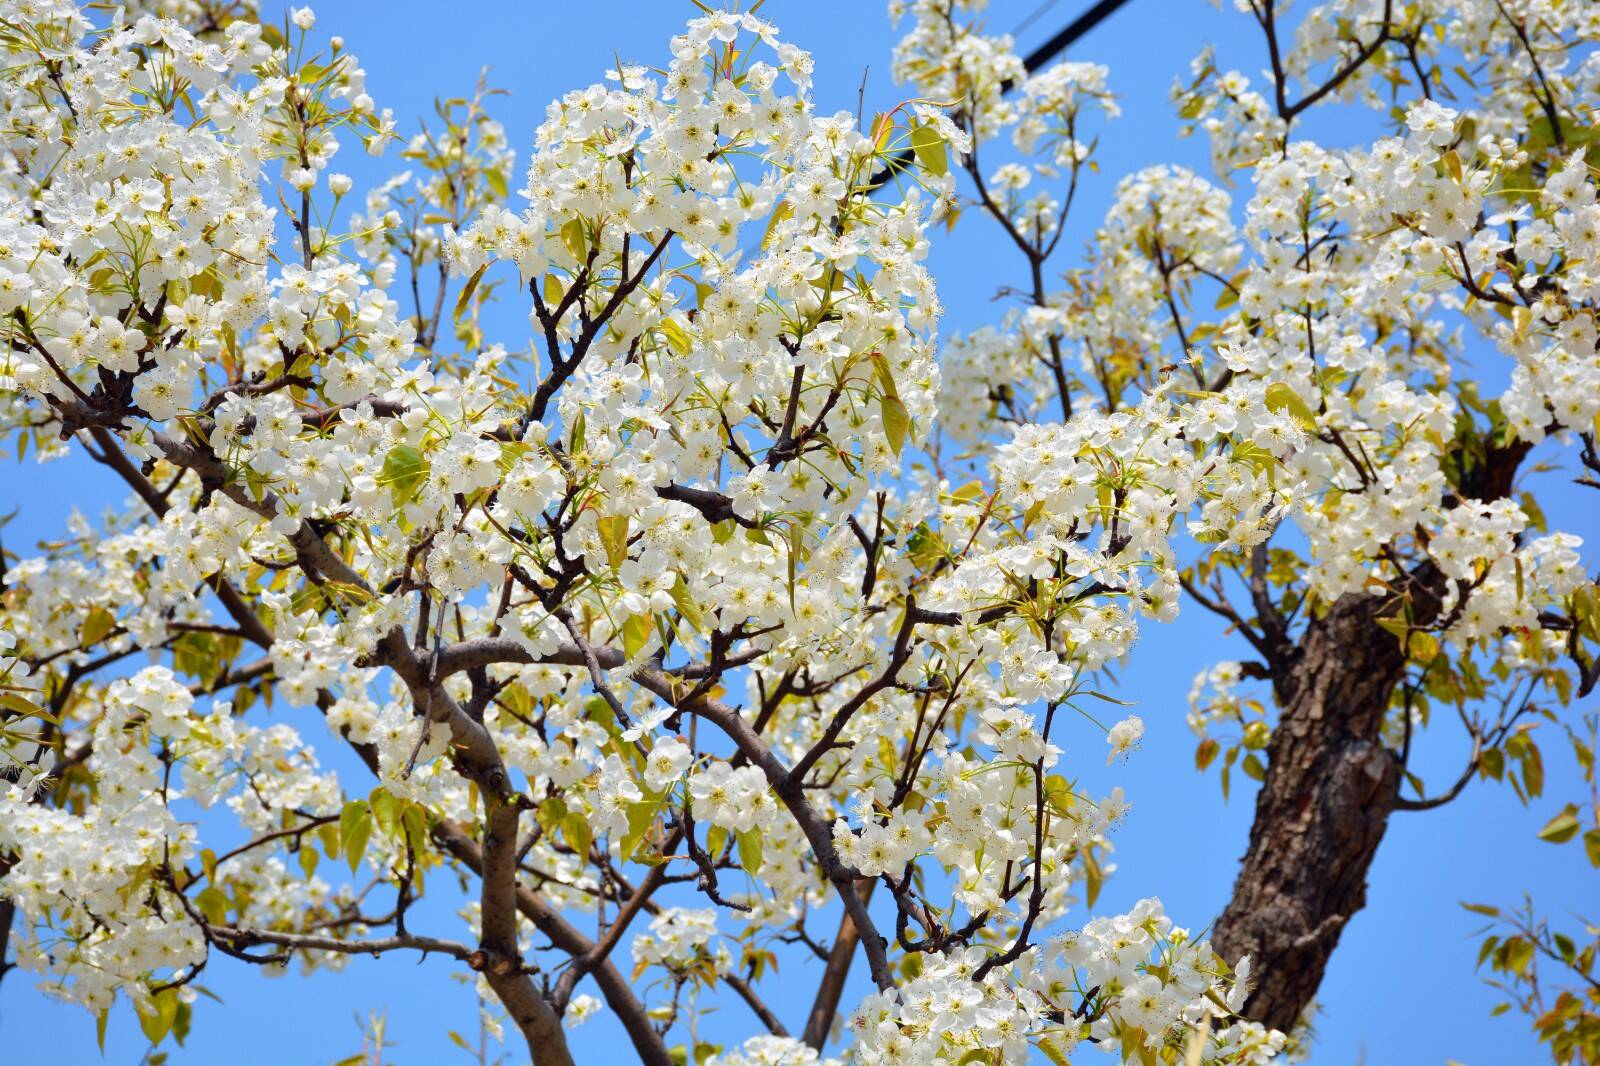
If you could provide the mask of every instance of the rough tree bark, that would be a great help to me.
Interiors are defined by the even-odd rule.
[[[1276,683],[1281,718],[1269,744],[1267,773],[1258,797],[1249,845],[1230,901],[1214,928],[1213,945],[1232,964],[1248,953],[1258,982],[1243,1012],[1252,1019],[1288,1032],[1315,994],[1344,925],[1365,903],[1367,874],[1398,792],[1399,763],[1380,738],[1384,715],[1405,663],[1397,640],[1373,621],[1385,600],[1370,596],[1346,596],[1308,627],[1292,660]]]
[[[1268,768],[1258,797],[1248,848],[1230,900],[1214,928],[1213,945],[1231,965],[1250,954],[1256,986],[1243,1009],[1246,1017],[1288,1032],[1315,995],[1346,922],[1366,904],[1366,876],[1399,798],[1401,758],[1383,743],[1382,728],[1391,697],[1405,670],[1405,656],[1395,635],[1377,625],[1377,617],[1397,610],[1393,598],[1360,593],[1344,596],[1291,641],[1266,596],[1265,583],[1253,582],[1280,719],[1267,748]],[[1519,439],[1500,446],[1486,439],[1481,458],[1460,475],[1460,497],[1485,502],[1508,497],[1530,445]],[[1437,622],[1446,581],[1426,559],[1406,576],[1411,622],[1422,627]]]

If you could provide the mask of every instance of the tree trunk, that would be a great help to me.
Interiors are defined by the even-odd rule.
[[[1374,624],[1384,598],[1357,594],[1340,599],[1326,615],[1310,623],[1294,656],[1274,679],[1280,715],[1268,749],[1268,768],[1258,799],[1248,848],[1231,899],[1215,927],[1213,945],[1230,964],[1249,954],[1255,988],[1244,1008],[1245,1016],[1287,1033],[1314,996],[1345,923],[1365,904],[1367,873],[1386,828],[1399,786],[1399,761],[1382,743],[1381,728],[1391,695],[1405,664],[1396,638]]]
[[[1248,847],[1231,899],[1214,928],[1213,946],[1230,964],[1249,954],[1255,988],[1243,1009],[1247,1017],[1287,1033],[1314,997],[1345,923],[1365,905],[1366,877],[1399,794],[1401,760],[1383,745],[1382,727],[1392,693],[1403,675],[1406,660],[1394,635],[1375,624],[1380,613],[1395,613],[1393,598],[1356,593],[1342,597],[1325,615],[1310,622],[1295,645],[1288,641],[1280,618],[1272,628],[1271,674],[1280,718],[1268,747],[1269,765],[1258,799]],[[1522,439],[1498,446],[1491,437],[1483,442],[1484,454],[1460,474],[1459,498],[1488,502],[1509,497],[1518,468],[1532,446]],[[1403,583],[1412,625],[1427,626],[1437,622],[1447,581],[1426,558],[1410,570]]]

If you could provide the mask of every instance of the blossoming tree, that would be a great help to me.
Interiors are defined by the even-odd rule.
[[[1530,471],[1533,448],[1553,437],[1582,484],[1599,488],[1600,228],[1593,116],[1600,94],[1600,8],[1561,0],[1338,0],[1308,9],[1291,32],[1279,0],[1234,0],[1241,17],[1260,31],[1269,81],[1265,94],[1203,52],[1172,93],[1183,120],[1209,137],[1218,179],[1246,187],[1242,225],[1224,188],[1186,169],[1160,166],[1123,178],[1085,266],[1051,278],[1050,261],[1081,179],[1089,177],[1099,122],[1117,115],[1104,66],[1064,62],[1028,78],[1008,38],[985,35],[968,0],[918,0],[896,6],[913,20],[897,54],[897,73],[931,98],[948,101],[974,148],[963,157],[975,208],[998,224],[1019,254],[1015,306],[999,322],[946,342],[939,404],[948,455],[982,470],[1079,425],[1137,418],[1148,392],[1176,373],[1206,432],[1250,437],[1263,468],[1294,488],[1286,519],[1267,538],[1232,538],[1180,571],[1185,594],[1249,643],[1255,659],[1219,664],[1196,682],[1191,721],[1201,737],[1196,765],[1220,764],[1224,792],[1234,768],[1261,782],[1249,849],[1214,941],[1225,958],[1251,957],[1262,979],[1246,1001],[1244,1015],[1287,1031],[1310,1003],[1344,924],[1364,905],[1366,874],[1391,814],[1445,805],[1478,777],[1508,781],[1524,803],[1544,787],[1540,737],[1555,733],[1593,784],[1593,729],[1565,710],[1600,680],[1600,600],[1571,534],[1547,530]],[[1531,982],[1534,955],[1563,971],[1572,990],[1553,1005],[1524,997],[1560,1061],[1589,1061],[1600,1049],[1595,952],[1524,914],[1486,942],[1483,957],[1512,981]],[[1385,112],[1373,142],[1353,149],[1326,149],[1303,136],[1312,108],[1341,100]],[[1425,786],[1409,761],[1434,715],[1464,729],[1471,752],[1458,778]],[[1570,804],[1540,835],[1558,843],[1582,834],[1591,864],[1600,866],[1600,803]],[[1152,513],[1142,498],[1116,499],[1135,522]],[[1035,480],[1045,486],[1068,450],[1056,448]],[[1533,727],[1563,717],[1565,730]]]
[[[948,164],[968,138],[933,104],[911,104],[872,122],[812,112],[810,58],[753,15],[712,12],[692,21],[661,70],[622,64],[550,106],[514,199],[511,154],[478,97],[451,103],[402,154],[422,176],[377,187],[359,204],[332,162],[354,142],[381,153],[394,130],[340,39],[316,49],[309,10],[275,27],[238,5],[202,3],[97,23],[68,0],[0,3],[7,157],[0,225],[4,417],[18,452],[79,449],[127,484],[123,511],[5,567],[0,888],[14,965],[101,1020],[125,996],[153,1043],[187,1032],[208,966],[335,967],[352,955],[443,954],[474,974],[496,1025],[508,1019],[539,1064],[571,1062],[564,1027],[604,1005],[645,1063],[716,1052],[693,1041],[698,1017],[725,997],[746,1001],[755,1037],[718,1061],[810,1062],[836,1031],[861,1062],[1021,1061],[1032,1046],[1059,1060],[1087,1041],[1140,1061],[1259,1062],[1284,1038],[1239,1016],[1245,977],[1151,901],[1075,929],[1064,921],[1124,803],[1076,791],[1055,741],[1094,693],[1094,670],[1130,647],[1136,618],[1176,609],[1178,528],[1244,551],[1264,538],[1286,496],[1266,464],[1301,436],[1289,413],[1252,410],[1244,427],[1223,428],[1169,376],[1128,407],[1020,432],[975,479],[952,484],[924,452],[938,419],[937,294],[920,261],[954,187]],[[795,1037],[762,998],[784,943],[809,944],[827,959],[811,1015]],[[485,337],[478,312],[493,297],[525,310],[535,341],[518,351]],[[859,952],[875,991],[840,1010],[844,976]],[[459,887],[458,917],[445,929],[413,904]],[[879,189],[878,172],[908,144],[920,162]],[[330,744],[353,752],[351,773],[318,760]],[[1132,720],[1107,731],[1115,751],[1138,737]],[[844,912],[829,947],[816,912]]]
[[[706,11],[649,67],[619,63],[550,106],[523,169],[478,95],[440,106],[439,124],[400,151],[411,172],[355,198],[336,153],[395,138],[342,40],[317,47],[309,10],[277,25],[221,0],[94,18],[67,0],[0,0],[7,166],[0,178],[0,416],[17,453],[81,452],[127,484],[119,513],[3,566],[0,911],[14,964],[100,1020],[125,997],[153,1042],[185,1036],[208,966],[337,967],[351,956],[445,955],[475,977],[491,1026],[508,1020],[538,1064],[571,1062],[565,1029],[601,1008],[643,1062],[806,1063],[836,1042],[861,1063],[1062,1061],[1093,1045],[1137,1063],[1259,1063],[1274,1056],[1348,914],[1388,811],[1395,798],[1415,718],[1457,692],[1483,768],[1511,757],[1531,790],[1522,704],[1489,721],[1477,711],[1492,686],[1593,684],[1593,606],[1571,538],[1527,533],[1534,509],[1508,496],[1515,467],[1540,433],[1586,433],[1596,400],[1581,217],[1594,201],[1573,123],[1529,123],[1530,99],[1568,115],[1596,80],[1558,64],[1553,48],[1593,26],[1517,22],[1543,89],[1510,57],[1505,88],[1467,119],[1425,102],[1407,114],[1410,132],[1370,153],[1328,153],[1285,137],[1300,104],[1269,108],[1205,67],[1182,105],[1260,178],[1246,233],[1234,232],[1222,194],[1176,171],[1131,178],[1088,270],[1052,293],[1041,272],[1067,201],[1022,197],[1022,167],[979,188],[1031,266],[1031,305],[999,329],[941,346],[928,232],[956,211],[958,168],[1009,125],[1046,180],[1080,174],[1079,108],[1106,99],[1103,73],[1066,63],[1003,95],[1018,64],[946,4],[922,4],[899,62],[920,98],[877,117],[812,110],[810,58],[754,14]],[[1249,721],[1242,744],[1269,751],[1258,832],[1293,788],[1328,789],[1369,828],[1325,919],[1268,865],[1341,860],[1343,821],[1314,818],[1261,843],[1212,949],[1147,900],[1125,915],[1074,921],[1124,799],[1082,795],[1062,754],[1069,730],[1095,729],[1096,673],[1191,592],[1229,612],[1213,578],[1234,572],[1251,588],[1264,661],[1294,730]],[[1308,34],[1274,69],[1338,58],[1328,95],[1364,91],[1392,39],[1425,71],[1444,47],[1355,5],[1333,39]],[[1510,391],[1491,403],[1453,377],[1446,311],[1461,314],[1519,360]],[[803,1025],[767,1003],[778,965],[799,950],[820,955],[822,975]],[[754,1036],[727,1051],[697,1040],[706,1011],[741,1002]],[[1237,304],[1205,332],[1185,316],[1201,278],[1214,276]],[[1414,15],[1467,41],[1501,38],[1461,3]],[[533,342],[488,337],[490,300],[526,313]],[[841,1001],[857,954],[874,989],[861,1003]],[[1365,697],[1329,702],[1358,653]],[[1113,756],[1139,737],[1132,717],[1104,731]],[[1190,357],[1163,354],[1169,322]]]

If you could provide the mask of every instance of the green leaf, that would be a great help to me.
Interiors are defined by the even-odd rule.
[[[1574,591],[1571,597],[1572,611],[1579,624],[1582,635],[1592,640],[1600,640],[1600,587],[1593,585],[1585,585]]]
[[[406,444],[398,444],[387,453],[379,477],[379,484],[388,485],[397,505],[406,503],[414,497],[416,490],[426,475],[430,464],[416,447]]]
[[[1374,619],[1379,627],[1393,635],[1405,646],[1407,641],[1410,630],[1409,624],[1404,617],[1394,616],[1387,616]]]
[[[88,648],[97,644],[115,628],[116,620],[112,612],[103,607],[94,607],[85,618],[80,631],[80,644]]]
[[[681,573],[670,589],[673,601],[684,618],[695,630],[704,632],[706,628],[704,615],[699,606],[694,600]]]
[[[575,259],[582,263],[586,257],[588,244],[581,218],[572,218],[560,228],[560,239]]]
[[[1499,748],[1491,748],[1484,751],[1480,758],[1480,776],[1502,781],[1504,773],[1505,757],[1503,750]]]
[[[1284,382],[1274,382],[1268,386],[1265,396],[1266,407],[1273,411],[1287,410],[1293,418],[1305,426],[1314,426],[1316,416],[1290,385]]]
[[[562,835],[568,845],[582,861],[587,859],[592,842],[592,833],[586,818],[578,812],[569,812],[562,819],[560,825]]]
[[[489,265],[485,263],[476,270],[463,288],[456,301],[453,316],[454,321],[459,323],[463,317],[479,284]]]
[[[767,250],[772,241],[776,228],[785,220],[793,216],[793,206],[786,200],[782,200],[774,207],[770,215],[761,243],[762,250]]]
[[[179,999],[177,989],[169,988],[155,995],[149,1011],[141,1009],[138,1014],[141,1029],[153,1047],[159,1045],[171,1029],[176,1016]]]
[[[401,815],[401,823],[404,839],[415,854],[421,854],[426,848],[428,837],[428,816],[424,807],[415,803],[410,803],[404,809]]]
[[[917,124],[912,126],[910,133],[910,143],[919,164],[931,174],[941,177],[948,173],[949,166],[945,140],[931,124]]]
[[[380,785],[370,793],[368,803],[379,827],[385,834],[393,835],[397,829],[399,810],[399,800]]]
[[[1070,1066],[1070,1061],[1062,1050],[1047,1038],[1037,1044],[1038,1048],[1042,1051],[1054,1066]]]
[[[1071,817],[1077,806],[1077,800],[1070,782],[1064,777],[1058,774],[1050,774],[1045,779],[1045,793],[1047,804],[1062,817]]]
[[[1586,854],[1592,866],[1600,867],[1600,828],[1594,828],[1585,832],[1583,837]]]
[[[738,832],[736,836],[740,864],[751,875],[758,874],[763,864],[763,837],[761,829],[757,827],[749,830]]]
[[[1538,833],[1539,839],[1556,844],[1564,843],[1576,835],[1580,827],[1576,806],[1570,804],[1547,823]]]
[[[46,718],[47,714],[44,709],[34,704],[15,692],[0,692],[0,707],[21,716]]]
[[[331,859],[337,858],[339,854],[340,839],[339,826],[334,823],[328,823],[321,826],[317,831],[317,836],[325,855]]]
[[[1246,755],[1240,765],[1242,772],[1252,779],[1258,781],[1263,781],[1265,776],[1265,765],[1258,755],[1252,752]]]
[[[1492,918],[1497,918],[1500,912],[1498,908],[1492,905],[1473,903],[1468,903],[1462,902],[1461,906],[1468,911]]]
[[[622,630],[625,655],[632,661],[648,642],[651,633],[652,619],[650,615],[632,615],[623,623]]]
[[[559,796],[550,796],[541,802],[536,812],[536,819],[546,834],[554,834],[568,811],[564,802]]]
[[[879,352],[874,351],[871,358],[873,373],[878,382],[883,393],[892,396],[898,396],[897,386],[887,359]]]
[[[184,1045],[186,1039],[189,1034],[192,1022],[192,1009],[191,1005],[179,998],[172,1029],[172,1033],[180,1047]],[[155,1057],[151,1058],[151,1066],[156,1066]]]
[[[558,306],[564,295],[565,291],[561,281],[553,274],[548,273],[544,276],[542,284],[543,297],[546,304],[552,309]]]
[[[921,570],[931,570],[950,555],[950,551],[942,537],[925,522],[919,522],[907,540],[907,554]]]
[[[354,800],[347,803],[341,811],[340,822],[340,845],[353,873],[357,872],[371,834],[373,822],[370,808],[367,802],[362,800]]]
[[[910,423],[910,417],[904,404],[898,396],[886,394],[880,398],[885,435],[892,450],[897,457],[902,453]]]
[[[1090,850],[1084,854],[1084,870],[1085,902],[1087,906],[1093,907],[1096,902],[1104,884],[1105,874],[1095,854]]]
[[[875,115],[870,128],[870,135],[875,151],[881,151],[886,145],[894,130],[895,122],[892,114],[880,112]]]
[[[620,846],[621,854],[624,860],[631,858],[655,821],[656,816],[662,805],[662,799],[635,801],[627,804],[626,813],[628,827]]]
[[[1543,794],[1544,772],[1540,750],[1530,738],[1520,752],[1523,775],[1523,782],[1526,793],[1530,798],[1537,797]]]
[[[667,340],[670,347],[680,355],[687,355],[692,349],[692,341],[688,334],[675,319],[669,317],[663,319],[660,324],[660,328]]]
[[[1409,657],[1417,663],[1428,663],[1438,656],[1440,649],[1440,644],[1438,640],[1433,634],[1419,630],[1411,631],[1407,639]]]
[[[613,570],[619,568],[626,559],[630,518],[624,515],[602,517],[596,520],[596,526],[605,549],[608,563]]]
[[[225,925],[227,913],[230,907],[230,899],[215,886],[209,886],[196,896],[195,904],[207,921],[213,925]]]

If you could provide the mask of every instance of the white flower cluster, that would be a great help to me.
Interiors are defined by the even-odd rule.
[[[869,996],[850,1019],[857,1036],[856,1061],[871,1065],[955,1061],[976,1049],[1008,1063],[1025,1061],[1031,1040],[1062,1062],[1083,1044],[1160,1049],[1176,1034],[1182,1038],[1181,1047],[1198,1047],[1198,1062],[1253,1064],[1269,1062],[1284,1046],[1284,1036],[1243,1021],[1213,1029],[1203,1021],[1241,1006],[1248,987],[1248,960],[1230,974],[1205,941],[1195,942],[1165,916],[1158,900],[1144,899],[1125,915],[1093,919],[1078,933],[1066,934],[1037,949],[1022,983],[1011,988],[984,977],[985,952],[977,948],[931,960],[914,978],[895,989]]]

